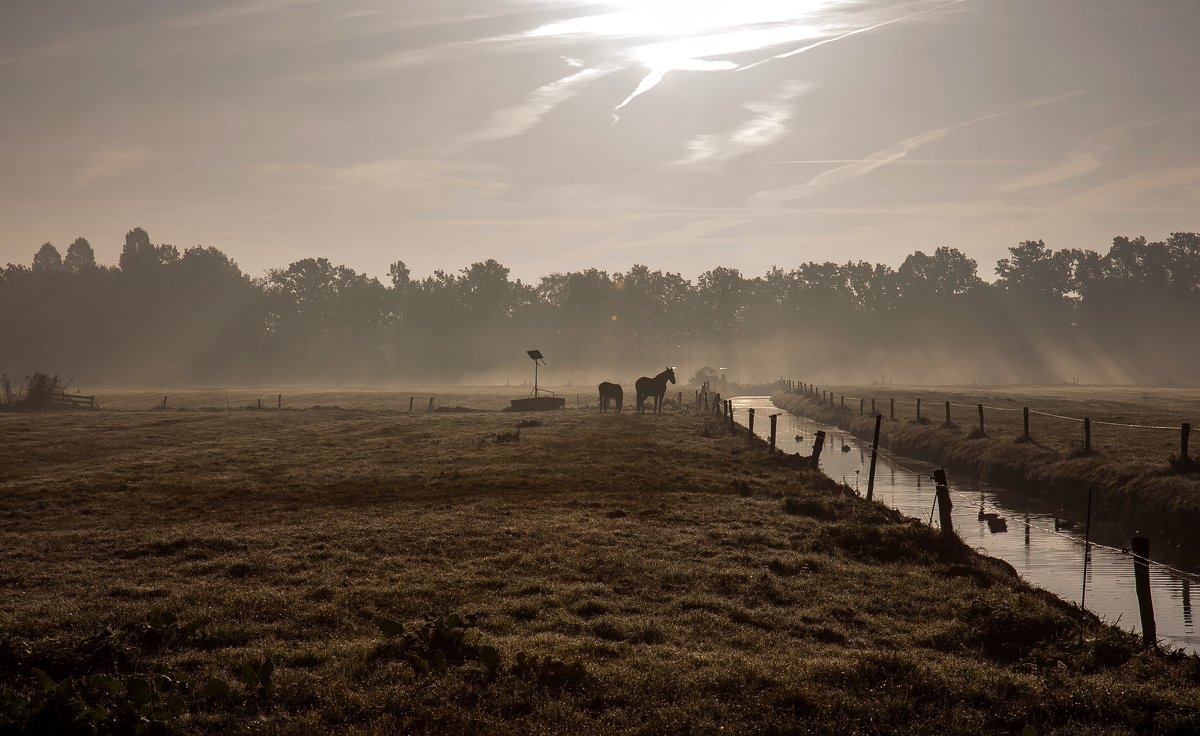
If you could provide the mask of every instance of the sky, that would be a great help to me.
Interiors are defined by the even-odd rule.
[[[1050,247],[1106,250],[1113,236],[1200,231],[1200,2],[1185,0],[246,0],[240,2],[5,0],[0,10],[0,262],[29,263],[40,243],[89,238],[101,263],[116,263],[127,230],[143,226],[156,243],[216,246],[254,277],[305,257],[323,257],[385,279],[389,264],[402,259],[417,277],[494,257],[526,282],[552,272],[593,268],[622,272],[636,263],[693,277],[719,265],[753,275],[810,261],[864,260],[898,265],[910,252],[953,245],[979,261],[982,277],[1021,240],[1044,239]]]

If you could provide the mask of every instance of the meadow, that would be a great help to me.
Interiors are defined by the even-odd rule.
[[[1020,386],[987,388],[970,386],[833,385],[816,388],[827,393],[824,398],[784,391],[775,395],[775,403],[782,408],[847,428],[858,436],[870,439],[874,429],[871,400],[882,417],[881,446],[1011,489],[1027,491],[1061,502],[1064,512],[1080,519],[1091,489],[1098,512],[1109,519],[1117,519],[1172,546],[1196,544],[1194,532],[1200,522],[1200,466],[1194,461],[1200,452],[1195,440],[1189,446],[1190,463],[1181,459],[1181,424],[1200,421],[1200,390],[1168,387]],[[1031,408],[1029,441],[1024,438],[1023,407]],[[1091,419],[1089,452],[1081,420]],[[984,404],[984,434],[979,433],[978,404]],[[945,401],[951,401],[951,425],[945,423]],[[917,421],[915,400],[921,399],[921,420]]]
[[[707,733],[1186,734],[1200,730],[1200,658],[1140,651],[1137,638],[1088,616],[1082,643],[1075,609],[1019,580],[1008,567],[854,493],[729,429],[718,417],[670,408],[659,416],[572,410],[540,414],[407,412],[409,392],[313,392],[284,410],[248,410],[254,391],[224,405],[224,390],[195,391],[190,409],[183,393],[102,392],[97,412],[0,413],[0,733]],[[434,405],[499,408],[513,390],[457,389]],[[179,401],[178,408],[151,409],[165,393]]]

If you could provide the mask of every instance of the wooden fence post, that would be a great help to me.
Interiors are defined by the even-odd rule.
[[[1084,450],[1086,454],[1091,454],[1091,425],[1090,418],[1085,417],[1083,422],[1084,434]]]
[[[727,409],[729,423],[729,427],[731,434],[736,434],[736,429],[732,404],[732,400],[726,400],[725,404]]]
[[[414,397],[410,395],[410,403],[408,412],[411,414],[413,411]]]
[[[980,404],[978,405],[979,423],[979,431],[981,436],[985,435],[984,405]]]
[[[748,446],[753,446],[754,436],[754,430],[755,408],[749,408],[748,411]]]
[[[819,459],[825,442],[826,434],[823,430],[817,430],[812,455],[810,459],[810,467],[813,469],[817,469],[819,465]]]
[[[1143,633],[1143,646],[1147,648],[1156,648],[1157,642],[1149,573],[1149,539],[1145,537],[1133,537],[1131,541],[1131,551],[1134,557],[1135,585]]]
[[[1030,439],[1030,424],[1029,417],[1030,415],[1028,407],[1024,407],[1023,410],[1024,440],[1029,441]]]
[[[769,444],[771,453],[774,454],[776,450],[777,432],[777,423],[778,415],[773,413],[770,417],[770,440]]]
[[[699,409],[701,408],[700,392],[698,388],[695,391],[695,398],[696,408]]]
[[[864,399],[860,399],[860,416],[864,414],[865,412],[865,401]]]
[[[282,400],[282,394],[278,394],[277,397],[277,410],[281,410]]]
[[[937,503],[939,510],[939,518],[943,534],[954,534],[951,513],[952,505],[950,497],[945,468],[934,470]]]
[[[876,407],[876,401],[873,397],[873,399],[871,399],[871,411],[872,415],[876,415],[877,414]]]
[[[921,399],[917,397],[916,402],[916,420],[919,424],[921,420]]]
[[[164,396],[162,399],[161,408],[164,409],[166,408],[167,400],[168,396]]]
[[[680,391],[681,392],[678,392],[677,402],[677,406],[681,411],[683,407],[682,400],[682,391]]]
[[[891,397],[890,402],[890,418],[893,422],[895,419],[895,399]]]
[[[1183,466],[1187,466],[1190,462],[1189,453],[1189,439],[1191,428],[1191,423],[1183,423],[1181,426],[1181,448],[1180,459]]]
[[[433,410],[434,398],[433,396],[430,396],[428,404],[427,411],[431,411]]]
[[[257,401],[257,409],[261,410],[262,407],[261,398],[258,398]]]
[[[882,416],[876,413],[876,418],[868,480],[867,493],[866,499],[870,502],[873,498],[873,489],[876,472],[876,468],[879,440]]]
[[[945,405],[945,426],[950,427],[952,423],[951,420],[951,402],[946,400]]]

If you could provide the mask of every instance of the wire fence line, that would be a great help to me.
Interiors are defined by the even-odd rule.
[[[1008,407],[985,404],[968,404],[946,400],[945,404],[951,407],[1007,412],[1026,412],[1030,415],[1035,415],[1083,424],[1142,430],[1182,432],[1185,438],[1189,433],[1191,424],[1186,422],[1176,425],[1154,425],[1129,422],[1122,422],[1063,415],[1027,407]],[[840,396],[843,404],[847,400],[863,402],[872,402],[881,401],[878,397],[871,398],[847,395],[819,389],[815,385],[794,381],[785,381],[794,393],[806,394],[816,397],[828,397],[832,405],[834,397]],[[882,400],[909,406],[937,406],[941,401],[907,400],[891,397]],[[1183,447],[1186,449],[1186,438]]]

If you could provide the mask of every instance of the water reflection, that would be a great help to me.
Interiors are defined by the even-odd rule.
[[[1057,507],[1040,499],[951,474],[953,527],[963,540],[980,551],[1002,559],[1014,566],[1024,579],[1078,605],[1084,585],[1083,521],[1060,521]],[[745,426],[749,407],[761,417],[778,414],[779,446],[784,451],[810,455],[816,431],[826,431],[827,438],[820,465],[828,476],[838,479],[865,495],[871,447],[841,430],[782,412],[765,397],[734,398],[735,420]],[[1125,532],[1115,525],[1093,523],[1091,537],[1096,544],[1087,555],[1086,604],[1091,611],[1127,629],[1139,627],[1138,607],[1134,587],[1133,558],[1123,551],[1130,544]],[[1193,652],[1200,651],[1200,633],[1194,628],[1189,580],[1155,564],[1151,574],[1158,637]],[[877,493],[875,497],[908,515],[931,523],[935,488],[928,480],[936,466],[883,452],[878,456],[876,490],[882,473],[887,473],[889,489],[886,499]],[[1151,546],[1152,557],[1190,574],[1200,573],[1197,560],[1170,555],[1171,550],[1157,551]],[[1002,531],[985,516],[990,513],[1006,519],[1007,527]],[[755,432],[767,438],[769,422]]]

